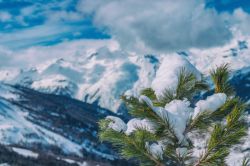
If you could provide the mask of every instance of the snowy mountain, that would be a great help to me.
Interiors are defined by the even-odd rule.
[[[78,57],[77,59],[69,60],[59,59],[48,63],[42,64],[31,69],[25,70],[21,70],[17,72],[9,72],[4,71],[6,75],[14,73],[15,76],[8,77],[2,80],[6,83],[16,84],[31,88],[41,92],[50,93],[68,96],[90,103],[98,102],[100,106],[115,111],[120,107],[119,99],[120,95],[131,90],[136,93],[138,87],[146,87],[150,85],[150,82],[153,78],[158,65],[158,59],[150,55],[144,56],[139,58],[135,56],[128,57],[120,52],[110,52],[104,48],[99,50],[100,52],[88,55],[85,57]],[[113,56],[114,58],[111,57],[107,59],[104,57],[108,57]]]
[[[202,50],[203,49],[192,49],[188,51],[179,52],[174,54],[146,55],[139,55],[122,51],[118,49],[111,49],[107,47],[101,47],[91,51],[83,51],[83,53],[63,59],[57,59],[26,69],[4,70],[0,70],[0,81],[14,85],[18,84],[41,92],[63,95],[84,101],[88,103],[97,103],[102,107],[116,112],[121,106],[120,95],[125,94],[137,95],[140,90],[146,87],[150,87],[156,76],[156,72],[163,61],[171,61],[171,56],[180,56],[185,58],[191,62],[199,71],[206,74],[217,65],[225,63],[229,63],[231,68],[235,71],[241,69],[250,65],[250,48],[249,50],[250,37],[244,37],[240,36],[231,41],[228,45],[221,47]]]
[[[34,151],[39,155],[50,154],[55,158],[71,158],[81,162],[88,160],[93,160],[108,164],[121,162],[126,163],[125,161],[120,160],[116,153],[112,150],[108,144],[102,143],[99,142],[97,136],[97,121],[102,118],[108,115],[114,115],[114,113],[94,105],[89,104],[63,96],[42,93],[26,88],[18,86],[13,86],[4,84],[0,84],[0,140],[1,144],[9,146],[16,146]]]
[[[50,153],[54,158],[68,158],[78,162],[83,162],[87,160],[110,164],[128,165],[125,161],[121,160],[108,144],[98,142],[97,134],[97,121],[102,118],[108,115],[114,115],[114,112],[124,112],[124,108],[119,96],[123,94],[133,95],[137,96],[141,89],[148,87],[158,88],[159,93],[165,87],[175,88],[176,80],[175,75],[181,67],[188,67],[188,70],[195,72],[197,77],[200,77],[200,73],[205,73],[205,77],[211,68],[224,63],[229,63],[233,71],[233,75],[231,81],[235,88],[237,93],[246,101],[250,102],[250,86],[249,82],[250,76],[250,50],[249,48],[250,38],[241,37],[234,40],[229,44],[223,47],[203,50],[193,49],[172,54],[146,55],[138,55],[119,50],[113,50],[106,47],[101,47],[93,51],[63,59],[57,59],[47,62],[42,63],[31,68],[21,69],[16,68],[0,70],[0,141],[8,149],[16,146],[39,154]],[[238,158],[245,154],[249,153],[249,136],[245,144],[237,148],[229,159],[231,163],[236,162]],[[126,120],[128,116],[119,114]]]

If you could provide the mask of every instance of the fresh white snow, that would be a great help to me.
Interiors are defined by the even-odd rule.
[[[201,100],[196,103],[196,106],[194,110],[193,119],[200,113],[204,112],[205,111],[209,111],[213,112],[215,111],[223,105],[225,104],[227,98],[226,94],[222,93],[217,93],[215,94],[214,94],[210,96],[208,96],[206,100]]]
[[[157,97],[160,98],[162,97],[166,89],[167,90],[174,90],[177,88],[179,73],[180,75],[181,70],[185,69],[186,72],[189,72],[194,74],[198,80],[201,79],[201,74],[185,57],[175,54],[173,55],[172,55],[164,57],[163,61],[160,66],[160,67],[157,71],[156,76],[152,82],[152,89],[154,90]]]
[[[163,159],[163,155],[165,148],[162,144],[156,143],[152,143],[150,146],[149,143],[146,143],[146,147],[149,152],[149,153],[153,155],[153,157]]]
[[[141,102],[145,102],[152,110],[153,111],[160,117],[165,120],[166,119],[168,118],[168,115],[166,110],[162,107],[155,107],[152,102],[147,96],[142,95],[139,97],[139,101]]]
[[[180,142],[184,140],[184,134],[183,136],[187,124],[191,114],[193,110],[190,106],[190,102],[186,100],[174,100],[167,104],[166,103],[165,109],[167,112],[167,116],[170,123],[173,128],[174,131]]]
[[[249,45],[250,41],[250,37],[248,36],[236,35],[234,39],[229,43],[223,46],[206,49],[191,49],[185,53],[189,54],[188,55],[188,59],[198,70],[207,75],[209,74],[209,71],[217,66],[227,63],[229,63],[232,70],[236,70],[249,66],[250,62],[250,55],[249,57],[250,52]],[[244,45],[244,47],[241,46]]]
[[[120,118],[112,116],[107,116],[106,119],[111,120],[111,121],[108,126],[110,128],[118,132],[125,132],[127,130],[127,126]]]
[[[12,166],[7,163],[0,163],[0,166]]]
[[[63,158],[57,157],[58,160],[62,160],[70,164],[77,164],[79,166],[88,166],[89,164],[85,161],[81,162],[66,158]]]
[[[143,129],[148,131],[152,133],[156,132],[155,131],[155,127],[153,123],[147,119],[143,119],[135,118],[133,119],[131,119],[127,124],[127,129],[125,133],[128,135],[129,135],[138,129]]]
[[[143,103],[144,102],[154,111],[158,114],[156,109],[158,108],[154,107],[153,103],[152,102],[148,97],[144,95],[140,95],[139,100],[139,101]]]
[[[78,88],[76,84],[75,84],[66,77],[62,75],[52,75],[48,77],[40,80],[35,81],[31,84],[31,88],[32,88],[41,92],[49,93],[53,92],[56,94],[62,95],[62,94],[66,95],[73,96],[77,93]]]
[[[58,134],[54,133],[50,131],[45,128],[39,126],[26,119],[28,112],[25,112],[19,108],[9,102],[5,100],[11,95],[14,95],[15,98],[18,98],[16,94],[16,97],[14,91],[11,87],[0,84],[0,90],[1,96],[4,100],[0,100],[0,142],[4,144],[8,144],[31,143],[39,143],[47,145],[53,145],[59,147],[61,147],[64,152],[70,154],[72,153],[81,156],[81,152],[82,146],[75,143],[69,140]],[[34,137],[27,138],[28,135],[34,135]]]
[[[141,100],[139,101],[144,101],[155,113],[163,119],[167,119],[175,132],[176,136],[178,137],[179,141],[183,141],[184,137],[183,133],[184,133],[187,124],[192,112],[193,112],[193,108],[190,107],[190,102],[186,100],[174,100],[169,103],[168,102],[165,106],[165,108],[159,107],[154,107],[152,101],[147,97],[142,95],[139,99]]]
[[[19,148],[13,147],[12,150],[20,155],[24,156],[25,157],[37,158],[39,155],[39,154],[26,149]]]
[[[176,154],[178,154],[180,156],[185,156],[187,153],[188,149],[186,148],[177,148],[176,150]]]

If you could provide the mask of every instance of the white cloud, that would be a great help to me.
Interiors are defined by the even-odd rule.
[[[6,12],[0,12],[0,21],[2,22],[6,22],[11,20],[12,19],[12,15],[10,13]]]
[[[15,17],[16,21],[22,25],[27,26],[28,26],[29,21],[25,20],[26,18],[33,19],[38,19],[36,18],[44,19],[46,23],[59,23],[65,21],[73,21],[71,22],[78,21],[82,21],[83,19],[81,13],[78,12],[73,10],[68,10],[68,7],[72,5],[73,2],[74,4],[74,0],[65,0],[63,1],[57,0],[53,1],[44,3],[38,2],[32,2],[32,5],[20,9],[20,14],[19,14]]]
[[[81,40],[68,42],[64,42],[60,44],[52,46],[34,46],[26,49],[16,50],[12,50],[0,46],[0,71],[1,69],[10,68],[29,68],[38,65],[47,61],[51,61],[55,59],[61,58],[68,59],[80,56],[85,56],[96,52],[97,49],[104,47],[106,47],[113,51],[119,49],[119,45],[113,40],[109,39],[101,40],[93,40],[90,39],[86,40]]]
[[[83,20],[83,16],[79,13],[71,11],[50,11],[46,13],[47,18],[48,18],[47,22],[52,22],[67,21],[81,21]]]
[[[217,13],[215,9],[209,9],[204,7],[205,5],[202,0],[154,0],[156,1],[148,0],[124,0],[120,1],[114,0],[109,0],[105,1],[101,0],[81,0],[78,6],[78,10],[86,14],[94,14],[94,21],[96,25],[103,28],[107,28],[108,32],[113,36],[127,49],[136,49],[160,51],[172,51],[185,50],[191,48],[204,48],[222,45],[229,41],[232,35],[229,29],[226,25],[221,15]]]
[[[250,15],[242,10],[243,9],[240,8],[236,9],[233,13],[233,17],[228,16],[228,22],[232,22],[230,23],[233,24],[235,29],[239,31],[243,34],[248,35],[250,35],[250,29],[249,31],[250,23]]]
[[[72,32],[76,32],[82,29],[84,29],[84,27],[65,25],[49,23],[47,24],[40,25],[38,26],[30,27],[23,29],[7,33],[1,33],[0,31],[0,45],[14,49],[16,49],[33,46],[46,42],[52,41],[58,39],[62,40],[64,39],[66,35],[72,34]],[[85,28],[89,28],[87,27],[85,27]]]

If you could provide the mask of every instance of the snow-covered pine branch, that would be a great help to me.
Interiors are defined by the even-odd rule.
[[[228,82],[229,74],[227,65],[219,67],[212,72],[212,79],[214,83],[215,90],[208,90],[208,87],[201,75],[195,68],[191,67],[181,69],[173,64],[174,72],[170,72],[164,77],[163,69],[159,69],[158,79],[153,82],[152,88],[148,88],[142,91],[139,97],[126,96],[122,97],[130,113],[134,118],[125,123],[122,119],[110,116],[100,121],[100,131],[99,135],[101,140],[110,142],[115,146],[122,156],[128,159],[134,158],[141,165],[155,165],[162,166],[166,165],[177,166],[182,165],[207,166],[211,165],[216,166],[226,165],[226,158],[229,154],[232,147],[241,142],[246,133],[247,128],[243,118],[245,109],[245,104],[231,93],[232,88]],[[195,152],[194,142],[195,136],[201,138],[206,134],[206,146],[204,146],[198,157]],[[172,79],[178,81],[174,83],[173,81],[169,84],[168,79]],[[190,65],[188,61],[183,61],[182,64]],[[159,81],[163,78],[163,82]],[[214,95],[210,93],[214,91]]]

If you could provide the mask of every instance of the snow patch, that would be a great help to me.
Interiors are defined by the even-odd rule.
[[[167,112],[167,117],[175,133],[179,140],[179,141],[183,141],[184,137],[184,132],[189,119],[190,119],[190,116],[193,111],[193,110],[190,106],[190,102],[186,100],[174,100],[169,103],[165,105],[165,109]]]
[[[155,126],[150,120],[146,119],[145,119],[133,118],[135,119],[131,119],[127,124],[127,129],[125,133],[127,134],[125,135],[129,135],[138,129],[143,129],[148,131],[152,133],[156,132],[155,131]]]
[[[201,100],[196,103],[196,108],[195,106],[193,117],[192,116],[193,120],[198,114],[203,112],[205,111],[209,111],[213,112],[215,111],[223,105],[225,104],[227,98],[226,94],[222,93],[216,93],[218,94],[214,94],[210,96],[208,96],[206,100]]]
[[[146,96],[142,95],[139,97],[139,101],[141,102],[145,102],[158,116],[165,120],[167,117],[167,113],[164,108],[160,107],[154,107],[152,101]]]
[[[165,105],[165,108],[159,107],[154,107],[152,101],[146,96],[141,95],[139,99],[141,102],[143,101],[159,116],[163,119],[167,119],[175,132],[176,136],[178,137],[179,141],[182,141],[184,139],[184,135],[183,134],[186,128],[187,123],[190,118],[192,111],[193,113],[193,108],[190,107],[190,102],[186,100],[174,100],[169,103]]]
[[[162,144],[156,143],[154,143],[150,145],[149,144],[147,141],[146,146],[147,150],[151,153],[149,154],[152,154],[154,158],[158,158],[163,159],[163,155],[165,148]]]
[[[52,93],[62,95],[74,96],[76,92],[78,89],[77,85],[70,81],[67,77],[60,75],[52,75],[48,77],[37,81],[35,81],[31,84],[31,88],[32,88],[39,91],[47,93]]]
[[[120,118],[112,116],[107,116],[106,119],[111,120],[111,121],[108,126],[110,128],[118,132],[125,132],[127,130],[127,126]]]
[[[0,163],[0,166],[12,166],[7,163]]]
[[[46,145],[54,145],[58,147],[62,148],[63,151],[68,154],[76,154],[80,156],[82,155],[81,150],[82,149],[81,145],[79,145],[73,142],[58,134],[54,133],[27,120],[28,112],[25,112],[21,110],[7,101],[3,100],[0,100],[0,141],[4,144],[9,144],[32,143],[40,143]],[[28,135],[34,135],[31,137],[27,138]]]
[[[186,148],[178,148],[177,147],[176,152],[179,156],[185,156],[187,153],[188,149]]]
[[[166,56],[163,60],[163,61],[158,70],[155,78],[153,81],[151,86],[153,90],[154,90],[157,97],[160,98],[163,96],[164,92],[167,89],[174,90],[177,88],[179,73],[180,75],[181,70],[185,69],[186,72],[189,72],[194,74],[199,81],[201,79],[201,75],[199,71],[185,58],[179,55],[173,54],[175,55]]]
[[[29,150],[20,148],[13,147],[12,150],[20,155],[24,156],[25,157],[26,157],[36,158],[40,155]]]

